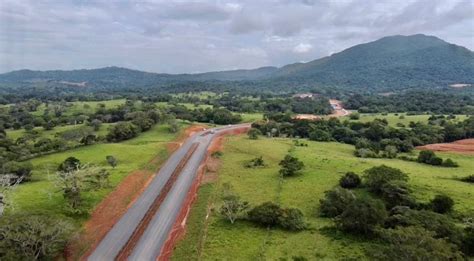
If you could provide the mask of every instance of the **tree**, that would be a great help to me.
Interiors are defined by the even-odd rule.
[[[264,226],[273,227],[278,225],[280,216],[282,216],[282,209],[277,204],[270,202],[266,202],[262,204],[255,207],[251,210],[248,212],[248,216],[249,220],[257,224]]]
[[[97,140],[97,136],[92,134],[87,134],[89,135],[84,136],[80,141],[81,144],[85,145],[89,145],[94,144]]]
[[[92,120],[89,124],[93,129],[95,131],[99,131],[101,126],[102,126],[102,121],[98,120],[99,119],[96,119]]]
[[[125,140],[130,139],[138,135],[139,131],[139,127],[129,122],[120,122],[110,128],[106,138],[109,142],[117,142]]]
[[[257,157],[245,163],[244,166],[247,168],[252,168],[261,167],[265,166],[265,163],[262,156],[258,157]]]
[[[382,185],[380,191],[380,195],[387,205],[389,209],[396,206],[415,206],[415,200],[411,197],[410,192],[408,185],[405,181],[397,180],[392,180]]]
[[[261,131],[255,128],[251,128],[248,132],[247,134],[248,134],[249,139],[255,140],[258,139],[258,136],[263,134],[261,132]]]
[[[367,234],[373,232],[378,226],[383,225],[387,215],[384,204],[379,200],[375,200],[368,197],[364,198],[359,198],[351,202],[343,212],[337,217],[336,222],[337,226],[341,229],[345,231],[357,234]]]
[[[441,165],[442,163],[442,159],[436,156],[436,155],[433,151],[427,150],[421,150],[419,154],[417,160],[418,162],[433,165]]]
[[[300,209],[294,208],[285,208],[287,209],[283,209],[282,214],[279,219],[279,226],[286,230],[295,231],[299,231],[305,229],[307,226],[304,220],[304,216]]]
[[[220,209],[220,214],[225,217],[233,224],[238,217],[244,212],[248,209],[249,205],[248,202],[242,201],[241,202],[240,197],[234,194],[228,194],[230,195],[225,195],[223,198],[223,203]]]
[[[386,246],[376,247],[374,251],[368,253],[375,260],[397,261],[402,260],[463,260],[462,255],[457,249],[456,246],[442,239],[437,239],[433,237],[434,233],[419,227],[412,226],[410,227],[404,227],[396,229],[390,229],[382,231],[382,239],[388,243]]]
[[[391,181],[397,180],[404,181],[408,181],[408,176],[400,170],[395,168],[389,167],[385,165],[381,165],[379,166],[373,167],[369,169],[365,170],[365,174],[364,176],[365,182],[370,191],[377,193],[380,193],[383,185]]]
[[[0,226],[0,256],[6,260],[52,260],[56,257],[58,251],[63,249],[70,235],[73,230],[73,226],[68,222],[63,220],[53,218],[49,216],[39,215],[24,214],[20,215],[14,215],[2,218]]]
[[[439,213],[443,214],[451,211],[453,207],[454,203],[454,202],[451,197],[450,197],[446,195],[437,195],[430,201],[430,205],[432,206],[433,211]]]
[[[81,164],[80,160],[76,158],[71,156],[66,159],[59,165],[57,170],[61,172],[69,172],[73,171],[77,169],[81,166]]]
[[[458,163],[457,163],[451,159],[449,158],[445,160],[444,160],[442,164],[442,166],[447,167],[459,167]]]
[[[347,189],[340,188],[336,188],[325,192],[325,197],[322,199],[320,199],[320,215],[324,217],[335,217],[341,214],[346,209],[348,205],[352,203],[356,198],[355,194],[351,191]]]
[[[94,188],[99,189],[110,186],[110,182],[109,179],[110,173],[105,169],[101,169],[96,171],[91,171],[89,175],[86,177],[86,181],[94,187]]]
[[[304,163],[297,159],[297,158],[290,155],[286,155],[285,158],[278,164],[282,167],[279,171],[280,175],[283,177],[295,176],[296,175],[304,168]]]
[[[356,173],[352,172],[347,172],[344,176],[340,178],[339,183],[342,188],[354,188],[358,187],[361,183],[361,179]]]
[[[325,142],[333,140],[331,135],[329,132],[318,128],[309,133],[309,139],[311,140]]]
[[[113,168],[115,168],[116,167],[118,163],[116,158],[115,157],[111,155],[107,155],[106,158],[107,163]]]

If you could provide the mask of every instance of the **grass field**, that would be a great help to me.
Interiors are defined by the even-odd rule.
[[[437,193],[443,193],[452,197],[456,202],[455,209],[462,213],[474,213],[474,206],[471,201],[474,196],[474,187],[470,184],[458,181],[453,178],[473,174],[474,164],[474,156],[467,156],[439,153],[443,157],[450,157],[459,163],[460,167],[451,169],[392,159],[361,159],[353,156],[353,146],[336,143],[307,142],[309,147],[295,147],[292,154],[304,161],[306,167],[301,176],[286,179],[280,184],[278,177],[278,163],[293,145],[290,139],[268,139],[250,140],[244,136],[227,138],[218,177],[216,182],[204,185],[200,189],[198,199],[192,210],[189,220],[188,230],[184,240],[179,243],[174,253],[173,260],[290,260],[294,257],[300,256],[312,260],[336,260],[347,258],[365,259],[364,250],[375,243],[363,239],[338,232],[333,227],[333,222],[329,219],[318,217],[318,203],[326,191],[337,185],[340,177],[348,171],[354,171],[360,174],[367,168],[383,164],[401,169],[410,175],[410,184],[415,197],[425,203]],[[297,207],[303,211],[310,229],[300,232],[286,232],[278,229],[268,230],[258,227],[244,221],[238,221],[233,225],[223,220],[217,212],[221,203],[222,187],[223,183],[230,183],[237,194],[254,206],[265,201],[275,201],[286,207]],[[259,169],[247,169],[243,167],[244,162],[261,155],[269,166]],[[208,206],[211,210],[206,221]]]
[[[74,129],[83,127],[85,125],[81,124],[77,124],[79,125],[70,125],[58,126],[56,127],[51,130],[44,130],[44,128],[40,127],[35,127],[33,130],[37,132],[40,137],[49,138],[53,138],[58,134],[62,132]],[[18,129],[20,130],[7,130],[7,137],[11,138],[11,139],[15,140],[20,137],[24,136],[27,132],[23,129]],[[107,123],[103,123],[100,127],[99,131],[95,132],[95,133],[100,136],[104,136],[108,133],[108,128],[114,124]]]
[[[150,130],[133,139],[119,143],[110,143],[98,144],[82,147],[64,152],[52,154],[36,158],[31,160],[33,167],[32,180],[19,185],[11,194],[11,199],[14,208],[9,209],[7,213],[24,210],[30,213],[35,212],[63,216],[69,215],[66,206],[67,204],[58,188],[55,185],[54,175],[58,165],[68,157],[73,156],[81,160],[82,163],[87,163],[96,165],[107,169],[111,173],[110,177],[111,187],[95,191],[84,191],[83,194],[85,209],[90,210],[118,184],[125,177],[134,170],[142,169],[147,167],[148,162],[156,156],[160,156],[164,160],[167,156],[166,143],[174,139],[177,134],[169,133],[167,125],[157,125]],[[118,159],[118,165],[114,170],[108,165],[105,158],[108,155],[112,155]],[[87,219],[87,215],[73,216],[76,222],[79,224]]]
[[[117,99],[113,100],[93,101],[85,101],[69,102],[67,107],[63,115],[73,115],[77,113],[89,114],[95,112],[97,108],[98,104],[104,104],[106,108],[113,108],[125,103],[125,99]],[[43,103],[38,107],[36,111],[30,113],[35,116],[39,116],[43,115],[46,108],[46,105]]]
[[[259,112],[255,113],[237,113],[240,114],[242,118],[242,122],[253,122],[258,120],[262,120],[263,118],[263,113],[258,113]]]
[[[362,113],[358,121],[365,122],[373,121],[375,119],[386,119],[390,126],[396,127],[397,123],[401,123],[408,127],[409,123],[413,121],[414,122],[419,122],[428,123],[428,118],[432,115],[406,115],[406,113],[388,113],[387,115],[383,115],[380,113]],[[467,118],[466,115],[456,115],[455,121],[461,121]],[[349,119],[349,116],[347,116],[341,119]],[[401,119],[400,116],[404,116]]]

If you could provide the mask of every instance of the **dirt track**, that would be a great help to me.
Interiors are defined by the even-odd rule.
[[[345,110],[342,106],[342,102],[338,100],[332,99],[330,99],[329,102],[333,108],[333,110],[332,114],[328,115],[324,115],[306,114],[299,114],[294,117],[295,119],[304,120],[321,120],[319,119],[330,117],[328,118],[337,117],[341,117],[349,115],[352,112]]]
[[[474,139],[465,139],[449,143],[440,143],[432,144],[421,146],[416,147],[417,149],[424,150],[440,151],[445,152],[449,152],[461,154],[474,155]]]

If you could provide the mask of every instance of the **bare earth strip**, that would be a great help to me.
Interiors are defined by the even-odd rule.
[[[417,149],[424,150],[440,151],[447,152],[451,152],[461,154],[473,155],[474,153],[474,139],[466,139],[448,143],[440,143],[432,144],[421,146],[416,147]]]

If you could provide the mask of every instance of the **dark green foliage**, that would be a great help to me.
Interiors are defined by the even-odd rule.
[[[300,172],[304,167],[304,163],[296,158],[290,155],[286,155],[285,158],[278,164],[282,167],[279,171],[279,172],[282,177],[287,177],[294,176],[300,173]]]
[[[430,202],[431,206],[434,212],[441,213],[441,214],[449,212],[452,210],[454,203],[454,201],[449,196],[445,195],[436,195]]]
[[[137,136],[140,130],[137,126],[129,122],[120,122],[110,128],[108,133],[106,137],[108,141],[113,142],[117,142],[125,140],[130,139]]]
[[[245,163],[244,166],[247,168],[251,168],[264,167],[265,165],[264,161],[262,157],[262,156],[258,157],[257,157]]]
[[[63,172],[69,172],[77,170],[81,165],[81,164],[80,160],[76,158],[71,156],[64,160],[58,167],[58,171]]]
[[[373,249],[374,250],[368,251],[368,255],[375,260],[386,260],[390,261],[411,260],[463,260],[462,254],[458,251],[456,246],[442,239],[434,238],[434,233],[419,227],[412,226],[410,227],[404,227],[396,229],[389,229],[381,231],[381,238],[388,244],[385,246],[378,246]]]
[[[418,162],[427,164],[434,165],[438,166],[442,164],[442,159],[436,156],[434,152],[429,150],[423,150],[419,153],[417,161],[419,161]]]
[[[306,114],[315,114],[324,115],[329,114],[333,111],[329,103],[328,99],[327,99],[323,97],[319,97],[317,98],[295,98],[291,103],[291,107],[293,112],[297,113]]]
[[[115,168],[116,167],[118,163],[116,158],[115,157],[111,155],[107,155],[106,158],[107,163],[113,168]]]
[[[277,226],[279,223],[279,219],[282,215],[283,210],[277,204],[270,202],[266,202],[262,204],[255,207],[248,212],[248,216],[249,220],[253,222],[262,226],[266,226],[273,227]]]
[[[347,172],[344,176],[340,178],[339,183],[342,188],[354,188],[358,187],[361,183],[361,178],[356,173],[352,172]]]
[[[253,128],[252,128],[248,131],[247,135],[248,134],[249,139],[253,139],[254,140],[258,139],[258,136],[263,134],[261,132],[261,131],[257,129]]]
[[[22,162],[11,161],[4,163],[1,170],[2,172],[0,175],[12,175],[9,180],[13,183],[14,183],[20,180],[25,181],[29,180],[33,166],[30,162]]]
[[[317,129],[309,133],[309,138],[310,140],[319,141],[323,141],[321,142],[327,141],[331,141],[332,139],[332,138],[331,134],[327,131],[325,131],[321,129]]]
[[[383,184],[380,190],[380,195],[386,204],[389,209],[396,206],[412,206],[412,207],[416,205],[414,198],[410,195],[410,191],[408,185],[405,181],[398,180],[394,180]]]
[[[324,217],[330,217],[330,218],[339,216],[346,209],[348,205],[352,203],[356,198],[355,194],[351,191],[346,189],[340,188],[336,188],[325,192],[325,197],[322,199],[320,199],[320,215]]]
[[[364,177],[365,183],[369,190],[380,195],[382,186],[387,183],[391,181],[408,181],[408,176],[400,170],[395,168],[389,167],[385,165],[380,165],[382,166],[373,167],[365,171],[365,175]]]
[[[306,225],[304,221],[303,213],[299,209],[293,208],[282,208],[278,205],[274,203],[270,202],[266,202],[262,204],[255,207],[248,212],[248,216],[249,220],[259,225],[267,227],[280,227],[285,230],[296,231],[302,230],[306,228]]]
[[[368,234],[373,232],[378,227],[383,225],[387,215],[384,204],[379,200],[372,199],[368,197],[363,198],[359,198],[351,202],[342,213],[336,219],[336,225],[341,229],[347,232],[358,234]]]
[[[459,180],[470,183],[474,183],[474,175],[470,175],[465,177],[464,177]]]
[[[392,228],[400,226],[419,226],[424,228],[435,233],[435,238],[447,238],[451,242],[456,244],[460,243],[461,234],[459,229],[458,229],[453,221],[448,216],[425,210],[414,210],[407,207],[394,207],[390,212],[390,216],[386,222],[386,226]]]
[[[464,234],[463,236],[461,249],[465,254],[470,256],[474,256],[474,219],[472,218],[466,222],[466,226],[464,230]]]
[[[62,219],[58,219],[48,216],[24,214],[25,215],[14,215],[3,217],[0,221],[0,259],[5,260],[54,260],[57,256],[57,252],[63,249],[68,240],[73,228],[71,224]]]
[[[443,167],[459,167],[458,163],[455,162],[449,158],[445,160],[444,160],[442,164]]]
[[[351,113],[349,116],[350,119],[353,120],[358,120],[360,118],[360,114],[357,112],[353,112],[355,113]]]

